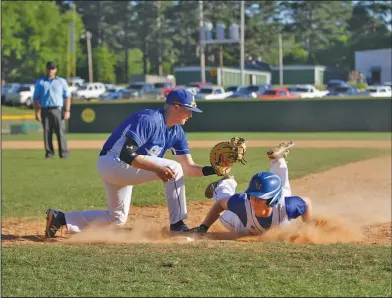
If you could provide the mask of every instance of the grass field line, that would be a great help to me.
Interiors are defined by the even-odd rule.
[[[296,140],[296,146],[302,148],[371,148],[386,149],[391,148],[391,140]],[[43,141],[2,141],[2,149],[43,149]],[[68,140],[68,147],[72,149],[101,149],[105,141],[102,140]],[[192,148],[211,148],[221,140],[193,140],[188,142],[191,149]],[[276,146],[278,142],[275,140],[246,140],[247,147],[272,147]],[[57,149],[57,142],[54,142],[54,145]]]

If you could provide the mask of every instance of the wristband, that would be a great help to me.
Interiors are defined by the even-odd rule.
[[[202,172],[204,176],[207,176],[216,174],[216,170],[211,166],[205,166],[202,168]]]

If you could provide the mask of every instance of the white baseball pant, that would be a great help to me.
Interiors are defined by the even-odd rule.
[[[97,164],[97,168],[100,176],[103,181],[106,192],[108,210],[93,210],[77,212],[69,212],[65,214],[68,232],[79,232],[84,229],[87,225],[94,222],[106,224],[114,224],[119,226],[123,226],[127,220],[131,202],[132,192],[133,186],[152,181],[160,181],[160,178],[153,172],[135,168],[123,162],[115,155],[109,153],[104,156],[99,156]],[[154,156],[141,156],[144,158],[158,165],[168,167],[174,171],[175,175],[175,179],[164,183],[165,195],[169,212],[170,222],[172,224],[187,218],[187,213],[185,193],[184,174],[181,165],[176,161]]]
[[[274,173],[280,177],[282,184],[282,198],[289,196],[291,196],[291,189],[288,176],[288,169],[286,160],[283,157],[278,159],[274,159],[270,161],[270,172]],[[220,221],[229,231],[238,233],[239,234],[248,234],[246,227],[242,223],[238,216],[230,210],[225,210],[220,217]],[[234,179],[226,179],[221,181],[215,189],[213,197],[215,201],[232,196],[235,192],[237,183]]]

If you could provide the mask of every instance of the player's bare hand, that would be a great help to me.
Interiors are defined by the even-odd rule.
[[[35,113],[35,117],[36,121],[41,122],[41,115],[40,111],[39,111]]]
[[[159,178],[164,182],[170,181],[171,180],[175,178],[175,174],[170,168],[166,167],[160,167],[156,173]]]

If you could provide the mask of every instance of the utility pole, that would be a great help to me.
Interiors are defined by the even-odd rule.
[[[87,47],[88,55],[88,59],[89,77],[89,82],[92,83],[93,81],[93,75],[92,58],[91,43],[91,39],[92,35],[88,30],[86,33]]]
[[[72,64],[73,70],[73,77],[76,77],[76,5],[74,0],[73,3],[73,51],[73,66]]]
[[[244,49],[245,43],[244,45],[245,35],[245,1],[243,0],[241,2],[241,40],[240,45],[241,49],[240,52],[240,56],[241,62],[240,60],[241,76],[241,85],[245,85],[244,65],[244,59],[245,61]]]
[[[203,42],[205,38],[204,24],[203,15],[203,1],[199,1],[199,14],[200,40],[199,44],[200,46],[200,57],[201,77],[201,82],[205,82],[206,81],[205,74],[205,59],[204,46]]]
[[[68,24],[67,29],[67,72],[66,77],[67,75],[67,80],[69,80],[71,76],[70,74],[71,72],[71,64],[70,47],[70,24]]]
[[[68,39],[67,46],[68,44],[67,57],[67,79],[71,78],[76,77],[76,6],[74,2],[73,1],[70,5],[70,6],[72,10],[72,21],[68,26]]]
[[[279,76],[280,80],[279,80],[281,88],[283,85],[283,57],[282,34],[279,34]]]
[[[161,2],[158,0],[157,2],[156,0],[157,12],[157,19],[158,37],[158,75],[161,76],[163,72],[162,67],[162,41],[161,22]]]
[[[223,48],[224,47],[220,46],[219,53],[219,63],[221,69],[223,66]]]

